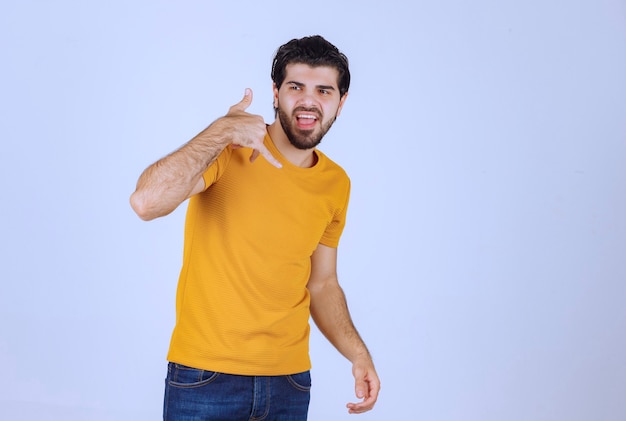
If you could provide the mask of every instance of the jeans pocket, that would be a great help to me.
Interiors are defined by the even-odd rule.
[[[170,363],[168,369],[168,376],[167,380],[169,385],[173,387],[184,388],[189,388],[200,387],[211,383],[218,377],[220,373],[216,372],[198,369],[175,363]]]
[[[287,379],[291,386],[297,390],[305,392],[309,392],[311,388],[311,379],[310,370],[305,372],[286,376]]]

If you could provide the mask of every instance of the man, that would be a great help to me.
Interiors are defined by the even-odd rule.
[[[168,214],[184,201],[190,198],[186,217],[183,264],[177,291],[176,322],[170,345],[164,404],[164,420],[249,420],[306,420],[310,395],[309,316],[339,352],[352,362],[356,396],[362,401],[346,404],[350,413],[362,413],[373,408],[381,386],[370,355],[353,324],[336,273],[337,247],[345,222],[351,181],[342,169],[316,148],[343,108],[350,81],[347,57],[320,35],[292,40],[279,48],[272,65],[273,95],[276,120],[267,126],[261,117],[245,112],[252,101],[252,92],[247,88],[242,100],[181,148],[147,168],[140,177],[130,205],[144,221]]]

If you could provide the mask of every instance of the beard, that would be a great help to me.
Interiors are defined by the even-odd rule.
[[[310,109],[303,107],[296,107],[293,111],[291,116],[278,104],[277,112],[280,123],[288,139],[293,146],[299,149],[304,150],[310,149],[316,147],[321,141],[324,136],[332,126],[336,119],[336,115],[327,122],[323,123],[323,115],[318,109]],[[296,119],[295,115],[300,111],[313,112],[317,115],[318,119],[321,123],[320,129],[302,130],[297,127],[295,123]]]

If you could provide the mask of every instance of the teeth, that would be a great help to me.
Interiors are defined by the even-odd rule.
[[[297,118],[302,119],[316,119],[316,117],[315,116],[307,115],[298,115]]]

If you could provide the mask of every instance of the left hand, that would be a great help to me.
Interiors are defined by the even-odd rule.
[[[355,392],[357,397],[363,401],[356,403],[348,403],[346,406],[351,414],[358,414],[366,412],[372,409],[376,403],[381,385],[372,361],[369,356],[357,359],[353,364],[353,373],[355,380]]]

